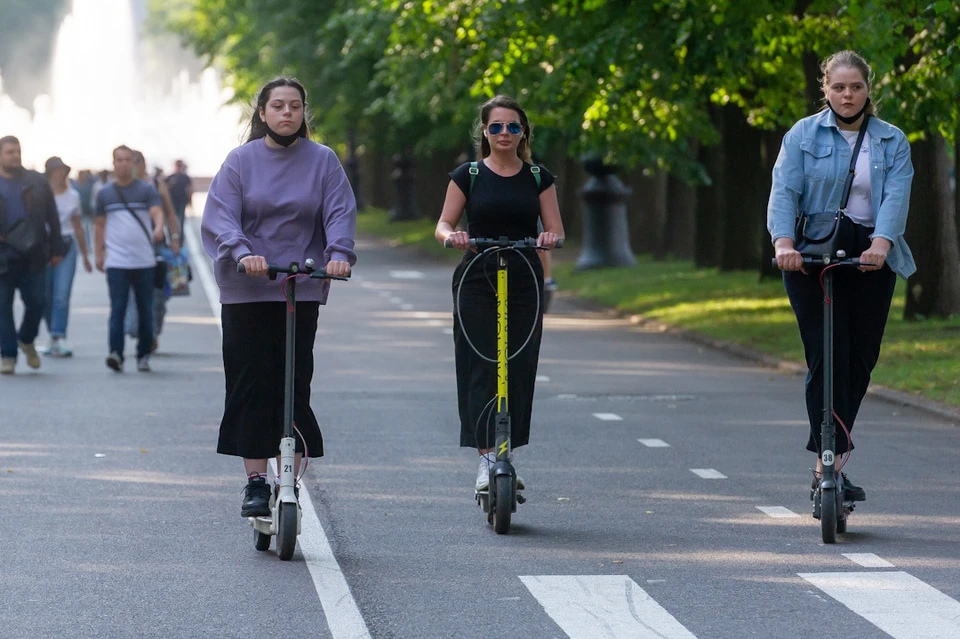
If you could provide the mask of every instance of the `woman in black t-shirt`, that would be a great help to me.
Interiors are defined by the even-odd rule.
[[[554,177],[541,166],[534,172],[531,157],[531,130],[526,114],[514,99],[499,95],[482,105],[476,135],[479,151],[478,174],[470,176],[470,162],[453,170],[435,235],[439,243],[449,239],[454,247],[466,251],[453,276],[453,293],[455,305],[463,273],[474,254],[469,249],[470,237],[523,239],[537,236],[539,246],[552,249],[564,234]],[[468,271],[460,296],[462,327],[454,310],[454,339],[462,447],[475,447],[481,455],[476,486],[477,491],[488,489],[488,465],[495,461],[494,399],[497,394],[496,364],[479,356],[467,342],[467,335],[483,356],[496,359],[496,258],[490,253]],[[532,250],[525,257],[509,251],[509,302],[508,329],[511,357],[534,330],[525,348],[510,360],[508,377],[513,449],[528,443],[542,326],[542,305],[537,313],[537,297],[543,290],[543,273],[540,261]],[[462,212],[467,214],[467,231],[456,231]],[[538,221],[542,221],[544,231],[538,234]],[[524,488],[524,482],[518,477],[518,488]]]

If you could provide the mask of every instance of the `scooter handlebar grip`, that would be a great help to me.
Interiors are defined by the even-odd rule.
[[[245,267],[241,262],[237,262],[237,272],[241,274],[245,274],[246,272]]]

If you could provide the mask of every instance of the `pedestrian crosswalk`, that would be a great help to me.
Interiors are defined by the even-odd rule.
[[[551,575],[547,576],[519,576],[522,582],[546,613],[570,639],[697,639],[674,615],[680,614],[674,601],[658,603],[628,575]],[[929,584],[902,570],[889,570],[894,564],[871,553],[850,553],[842,555],[862,567],[878,569],[796,574],[802,581],[811,585],[894,639],[960,639],[960,603]],[[823,614],[834,615],[830,627],[843,625],[843,611],[827,609]],[[696,584],[687,587],[695,592]]]

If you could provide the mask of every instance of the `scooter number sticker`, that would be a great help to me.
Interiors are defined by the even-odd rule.
[[[290,465],[284,465],[283,470],[283,472],[288,473],[293,472],[292,470],[292,466]]]
[[[822,463],[825,465],[833,465],[835,460],[834,457],[834,452],[829,450],[825,450],[822,454]]]

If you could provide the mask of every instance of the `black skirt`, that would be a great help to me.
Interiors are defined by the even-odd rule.
[[[454,338],[459,410],[461,425],[460,446],[487,449],[495,447],[494,419],[496,412],[497,376],[496,354],[497,340],[496,309],[496,256],[487,255],[471,267],[464,282],[460,300],[463,327],[457,318],[457,293],[463,274],[474,254],[467,253],[456,269],[453,278],[454,318]],[[543,291],[543,275],[542,266],[536,254],[527,251],[526,256],[535,276],[520,255],[511,252],[508,265],[508,352],[513,356],[508,365],[508,407],[511,418],[511,448],[528,445],[534,393],[542,331],[542,306],[537,313],[537,297]],[[467,341],[467,336],[482,355],[495,361],[487,361],[476,353]],[[516,354],[529,335],[529,342]]]
[[[248,459],[263,459],[277,456],[283,429],[284,372],[286,305],[285,301],[222,305],[223,357],[226,382],[225,410],[221,423],[217,452],[222,454],[239,456]],[[318,321],[319,302],[297,302],[296,307],[296,335],[294,389],[294,422],[302,437],[295,435],[297,452],[307,452],[309,457],[323,456],[323,440],[316,417],[310,406],[310,389],[314,368],[313,351]]]

